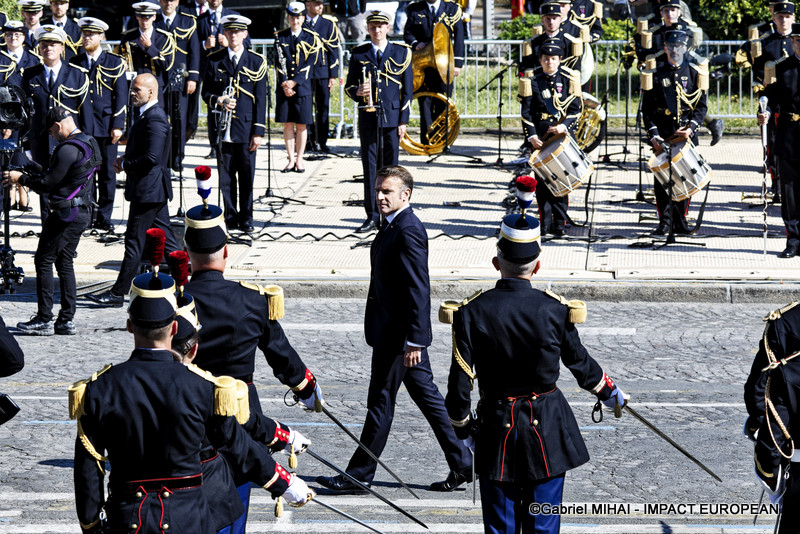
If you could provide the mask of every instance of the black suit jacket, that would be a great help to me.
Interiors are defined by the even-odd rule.
[[[155,104],[135,120],[130,130],[123,163],[123,169],[126,173],[125,199],[132,202],[147,203],[165,202],[172,199],[172,189],[170,175],[168,168],[170,126],[165,111],[159,104]],[[134,114],[139,111],[134,109]]]
[[[428,270],[428,238],[425,228],[409,206],[399,213],[388,227],[378,233],[371,247],[371,277],[365,316],[365,334],[367,343],[377,351],[399,354],[403,352],[406,341],[427,347],[433,339],[430,318],[430,286]]]

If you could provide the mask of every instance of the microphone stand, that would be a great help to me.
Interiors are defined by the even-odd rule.
[[[170,74],[168,89],[168,101],[170,124],[171,128],[169,157],[170,169],[179,173],[179,207],[174,217],[182,219],[184,216],[183,203],[184,198],[183,185],[183,167],[182,163],[184,155],[181,140],[183,129],[183,119],[180,112],[180,102],[181,94],[185,80],[189,76],[185,69],[185,65],[181,64],[177,69]],[[176,166],[176,157],[177,159],[177,169]]]
[[[486,164],[484,166],[493,167],[498,167],[506,171],[506,167],[501,156],[501,146],[503,134],[502,125],[502,112],[504,103],[503,98],[503,90],[504,88],[503,79],[509,69],[519,63],[515,61],[506,66],[501,68],[499,72],[478,90],[478,93],[482,92],[486,89],[496,80],[498,80],[498,113],[497,117],[498,127],[498,135],[497,158],[494,163]]]
[[[627,155],[632,153],[628,148],[629,132],[629,113],[630,101],[631,81],[630,68],[626,68],[625,115],[624,144],[620,152],[608,153],[608,132],[606,135],[605,141],[606,153],[600,156],[600,163],[615,166],[624,171],[623,165],[627,163]],[[630,25],[626,23],[633,20],[633,16],[632,11],[628,10],[625,27],[626,33],[625,43],[629,42],[630,38]],[[613,162],[610,156],[621,155],[623,156],[622,162]],[[618,74],[625,62],[624,56],[621,56],[618,66],[617,73]],[[641,89],[640,91],[640,107],[641,105]]]

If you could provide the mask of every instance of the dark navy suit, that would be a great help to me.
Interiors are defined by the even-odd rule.
[[[159,82],[159,98],[163,105],[164,88],[167,81],[167,70],[172,68],[175,57],[175,50],[172,35],[154,24],[151,36],[151,45],[146,49],[139,43],[140,33],[138,26],[132,28],[123,34],[121,43],[116,51],[119,55],[126,56],[128,47],[130,50],[133,67],[136,74],[148,73],[153,74]]]
[[[431,4],[424,0],[411,3],[406,9],[407,19],[403,35],[404,41],[414,49],[418,43],[432,43],[434,32],[434,28],[437,23],[442,23],[447,26],[453,45],[453,57],[455,67],[463,67],[465,51],[464,38],[464,26],[461,22],[462,12],[458,3],[442,0],[435,15],[431,15]],[[439,100],[429,97],[421,97],[419,101],[421,138],[422,144],[427,143],[427,136],[428,128],[436,117],[445,110],[445,104]],[[429,67],[425,72],[423,86],[418,90],[444,94],[451,97],[454,81],[442,80],[438,71]]]
[[[174,360],[171,351],[136,349],[127,362],[112,367],[87,384],[79,427],[99,454],[107,454],[112,464],[109,487],[112,496],[107,509],[110,530],[114,532],[180,532],[202,534],[213,534],[216,530],[215,518],[210,514],[201,478],[201,444],[206,441],[226,451],[226,459],[241,473],[268,490],[275,497],[285,492],[290,478],[287,472],[276,464],[265,447],[255,442],[233,416],[224,417],[216,414],[214,384]],[[96,521],[105,502],[104,474],[79,438],[75,446],[75,492],[78,517],[81,523],[88,526]]]
[[[17,62],[17,70],[21,76],[23,74],[24,70],[33,66],[41,63],[41,59],[36,55],[28,50],[24,47],[17,51],[20,56]],[[6,46],[0,46],[0,50],[10,54]]]
[[[375,178],[377,169],[383,166],[398,164],[399,142],[397,127],[408,123],[413,90],[413,72],[411,66],[411,48],[405,45],[392,43],[387,43],[379,66],[372,42],[358,46],[352,50],[348,74],[345,85],[345,90],[349,97],[358,103],[360,107],[366,104],[366,98],[356,96],[365,69],[372,72],[373,84],[377,86],[377,95],[373,98],[382,104],[377,112],[369,112],[359,108],[359,132],[361,144],[361,156],[364,175],[364,207],[368,218],[378,223],[379,215],[375,201]],[[382,130],[379,131],[378,113],[382,113]],[[378,139],[380,135],[382,142],[382,154],[378,150]]]
[[[166,74],[165,107],[168,111],[172,130],[171,142],[173,159],[170,163],[173,169],[179,170],[185,151],[188,105],[189,96],[186,91],[186,82],[190,81],[199,82],[200,59],[201,49],[197,31],[197,20],[193,15],[179,11],[173,14],[172,24],[168,27],[162,11],[156,15],[155,27],[168,32],[172,34],[176,45],[172,67]],[[178,77],[175,73],[179,70],[182,64],[188,75],[187,78]]]
[[[365,313],[365,335],[367,343],[373,348],[370,380],[367,402],[368,411],[360,439],[378,457],[385,446],[393,418],[396,399],[399,387],[404,385],[430,425],[452,471],[465,472],[471,465],[470,453],[456,437],[448,418],[443,399],[434,382],[426,347],[431,344],[432,336],[430,317],[430,287],[428,271],[428,238],[425,228],[410,207],[405,207],[386,228],[379,231],[372,244],[371,253],[371,277]],[[346,471],[360,481],[372,482],[377,463],[360,448],[353,454]],[[411,368],[403,366],[406,341],[423,347],[421,363]]]
[[[313,22],[306,19],[304,26],[317,34],[322,42],[323,46],[323,53],[318,57],[315,65],[312,70],[311,82],[314,107],[314,120],[309,125],[309,142],[318,143],[322,149],[327,149],[327,143],[329,128],[329,118],[330,90],[328,86],[329,78],[339,78],[340,65],[339,58],[340,37],[335,18],[320,14]]]
[[[66,20],[62,28],[68,37],[64,47],[64,54],[62,58],[68,61],[78,53],[81,46],[81,31],[80,27],[75,19],[66,16]],[[43,25],[58,25],[52,17],[42,18],[41,23]]]
[[[225,48],[209,55],[209,64],[203,86],[203,97],[211,111],[216,107],[218,98],[228,85],[233,76],[237,89],[234,95],[236,106],[231,119],[230,134],[231,142],[222,142],[222,151],[218,154],[220,187],[223,197],[226,222],[229,226],[252,225],[253,217],[253,188],[256,166],[256,151],[250,151],[249,146],[252,136],[264,136],[266,117],[266,88],[268,71],[265,57],[247,49],[243,50],[235,70],[229,56],[229,49]]]
[[[118,145],[111,143],[112,129],[125,130],[128,95],[128,83],[125,72],[125,64],[120,56],[103,51],[90,68],[88,55],[84,51],[69,60],[73,64],[85,68],[89,73],[89,90],[88,99],[91,103],[91,113],[84,114],[83,131],[92,136],[98,141],[103,159],[103,163],[97,174],[96,195],[98,211],[95,221],[97,225],[111,225],[116,185],[116,175],[112,167],[118,155]]]
[[[129,292],[131,283],[139,269],[144,249],[146,232],[151,226],[163,229],[166,235],[165,250],[167,254],[179,248],[169,224],[169,215],[166,203],[173,198],[170,173],[167,167],[168,160],[169,124],[163,108],[157,103],[134,119],[129,134],[123,162],[123,169],[126,174],[125,197],[130,203],[130,209],[125,236],[125,253],[117,280],[111,290],[118,295],[124,295]],[[135,114],[140,110],[135,108],[131,112]]]
[[[446,405],[451,421],[466,423],[470,419],[472,380],[462,365],[479,377],[480,398],[476,429],[468,423],[458,429],[461,438],[477,430],[475,455],[476,473],[480,478],[484,522],[487,533],[521,532],[532,533],[558,532],[558,515],[530,515],[527,508],[531,502],[560,504],[564,472],[588,462],[589,456],[574,415],[565,397],[556,385],[562,363],[568,368],[581,388],[607,399],[611,392],[602,369],[583,347],[574,324],[569,321],[569,309],[561,301],[531,287],[530,280],[512,278],[499,280],[495,288],[462,305],[454,315],[453,332],[460,363],[454,358],[450,369]]]

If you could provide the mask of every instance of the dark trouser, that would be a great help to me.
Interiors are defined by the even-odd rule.
[[[200,99],[202,84],[202,75],[201,78],[197,83],[196,89],[194,93],[190,95],[187,95],[187,114],[185,115],[186,119],[186,129],[190,131],[196,131],[198,127],[200,103]]]
[[[314,111],[314,124],[309,124],[309,136],[308,140],[312,143],[318,143],[323,150],[327,147],[327,143],[329,130],[329,111],[330,91],[328,87],[328,78],[311,80]]]
[[[30,147],[31,155],[35,163],[41,166],[45,173],[48,169],[50,161],[50,155],[55,147],[55,140],[45,131],[45,137],[40,137],[32,139]],[[40,200],[41,220],[43,225],[50,212],[49,201],[48,195],[44,193],[39,193]]]
[[[568,195],[560,197],[554,196],[543,180],[537,180],[536,195],[539,212],[539,217],[542,233],[549,231],[552,226],[559,226],[564,227],[567,219],[568,201]]]
[[[166,202],[154,203],[145,203],[131,202],[126,231],[124,236],[125,242],[125,251],[119,275],[111,291],[118,295],[126,295],[130,290],[131,283],[137,274],[143,260],[142,255],[144,251],[147,230],[154,227],[164,230],[166,236],[165,251],[165,258],[171,251],[180,250],[170,227],[168,210]]]
[[[654,181],[654,190],[656,202],[656,206],[660,221],[668,230],[671,224],[676,231],[687,232],[689,228],[686,217],[689,208],[690,198],[679,202],[673,201],[671,202],[672,209],[670,213],[670,194],[656,178]]]
[[[800,159],[795,159],[783,158],[778,156],[778,168],[780,176],[781,197],[781,214],[786,228],[787,238],[787,245],[800,245]]]
[[[796,534],[800,533],[800,507],[797,506],[800,504],[800,463],[796,462],[790,462],[790,474],[786,484],[786,488],[781,507],[781,512],[780,527],[777,534]]]
[[[451,470],[464,471],[470,468],[472,462],[470,453],[455,435],[446,411],[443,398],[433,380],[427,349],[423,349],[420,363],[414,367],[408,368],[403,365],[404,355],[381,352],[373,349],[371,373],[367,403],[368,411],[360,439],[376,456],[380,456],[385,446],[392,423],[398,390],[401,384],[405,386],[412,400],[420,409],[431,427]],[[353,454],[346,471],[358,480],[369,482],[373,481],[377,463],[360,448]]]
[[[560,526],[560,514],[531,514],[530,504],[559,506],[562,501],[564,474],[561,475],[523,485],[503,482],[491,481],[481,477],[480,486],[485,534],[517,534],[521,532],[528,534],[558,534]]]
[[[102,163],[96,175],[96,185],[94,180],[91,185],[96,188],[96,193],[92,191],[92,198],[96,198],[98,206],[95,221],[99,224],[111,224],[116,187],[116,174],[113,169],[113,165],[118,155],[118,144],[111,144],[111,137],[100,137],[96,139],[100,147],[102,156]]]
[[[73,265],[74,255],[83,232],[90,222],[90,215],[87,207],[79,207],[76,219],[70,222],[65,222],[52,213],[45,221],[34,258],[36,277],[38,312],[40,319],[50,321],[52,317],[54,281],[52,268],[54,264],[59,276],[61,303],[60,319],[64,321],[73,320],[76,309],[76,284]]]
[[[377,170],[385,166],[398,165],[399,147],[399,140],[397,127],[383,128],[382,141],[382,159],[378,157],[378,129],[361,127],[359,132],[361,145],[361,156],[364,179],[364,206],[367,218],[378,223],[380,217],[375,200],[375,183]]]
[[[420,97],[418,101],[420,113],[420,139],[422,144],[428,144],[428,131],[430,126],[433,122],[440,114],[445,112],[446,104],[438,99],[430,97]],[[427,91],[441,94],[445,94],[449,97],[452,92],[452,79],[450,89],[446,92],[447,86],[433,69],[426,69],[424,82],[419,91]]]
[[[249,143],[222,143],[222,150],[218,156],[219,182],[224,205],[226,224],[230,226],[245,225],[252,225],[253,219],[253,188],[256,166],[256,151],[249,151]]]
[[[185,151],[188,107],[188,95],[182,90],[175,93],[168,91],[163,94],[167,100],[165,106],[177,105],[176,113],[168,107],[164,109],[168,112],[171,128],[171,134],[170,157],[169,167],[177,171],[180,170]]]

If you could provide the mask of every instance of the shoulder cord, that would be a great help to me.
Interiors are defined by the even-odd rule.
[[[116,80],[124,74],[126,70],[124,61],[120,61],[119,66],[112,68],[106,67],[99,65],[97,66],[96,81],[96,85],[98,88],[98,95],[102,96],[103,89],[101,88],[105,87],[109,90],[113,90],[113,87],[105,83],[103,79],[103,75]]]
[[[766,409],[765,410],[765,417],[772,441],[781,456],[787,459],[791,459],[794,453],[794,447],[793,440],[791,436],[779,415],[770,397],[770,392],[771,376],[767,376],[764,396]],[[763,341],[770,364],[761,371],[768,372],[773,370],[781,365],[785,365],[788,361],[800,355],[800,350],[781,360],[778,360],[769,345],[767,334],[770,326],[773,322],[768,322],[765,328],[763,336]],[[787,456],[777,443],[769,421],[771,414],[784,436],[790,443],[791,451]]]
[[[88,74],[87,75],[82,86],[78,88],[72,88],[66,87],[63,83],[59,87],[57,93],[56,101],[58,105],[63,107],[72,113],[76,113],[77,114],[88,93],[88,89],[90,82]],[[81,97],[77,109],[74,110],[64,104],[60,99],[62,96],[66,98],[74,98]]]

